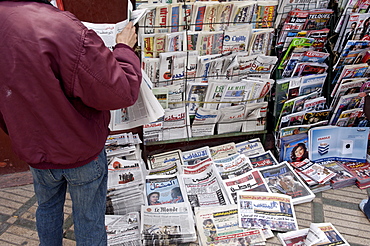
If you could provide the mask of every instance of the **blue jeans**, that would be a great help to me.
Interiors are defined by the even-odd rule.
[[[33,176],[35,193],[38,201],[38,207],[36,213],[36,224],[40,242],[40,246],[62,246],[63,234],[64,208],[67,186],[72,200],[72,210],[76,243],[79,246],[100,246],[107,245],[107,236],[105,228],[105,218],[107,183],[107,160],[104,148],[97,158],[84,166],[70,169],[47,169],[45,170],[30,168]]]
[[[368,219],[370,219],[370,197],[367,199],[369,199],[367,203],[366,203],[364,207],[364,211]]]

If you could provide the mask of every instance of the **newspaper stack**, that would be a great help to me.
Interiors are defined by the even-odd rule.
[[[194,225],[194,217],[191,208],[188,203],[180,203],[176,204],[171,204],[147,206],[142,206],[141,213],[141,226],[143,242],[143,246],[150,245],[169,245],[173,244],[195,242],[197,239],[196,231]]]
[[[140,217],[139,212],[132,212],[125,215],[105,215],[105,224],[108,240],[108,246],[128,245],[133,246],[141,246],[140,223]]]
[[[134,134],[131,132],[127,133],[109,135],[107,138],[105,145],[106,153],[107,153],[107,157],[109,161],[114,157],[120,157],[121,159],[132,160],[136,160],[141,159],[141,150],[139,144],[143,143],[142,142],[139,137],[138,134]]]
[[[293,231],[285,233],[278,233],[277,236],[283,246],[294,245],[301,245],[305,246],[318,245],[316,246],[325,245],[335,245],[348,246],[350,245],[337,230],[331,223],[311,223],[310,228],[300,229],[302,230]]]
[[[356,181],[356,177],[355,177],[340,164],[340,162],[336,161],[326,161],[324,162],[319,162],[317,163],[335,173],[335,176],[332,178],[330,180],[331,187],[334,189],[338,189],[353,185],[355,185]]]
[[[144,204],[143,190],[144,190],[143,168],[145,165],[142,160],[124,160],[115,156],[108,164],[108,186],[107,197],[106,214],[111,215],[122,215],[131,212],[136,212],[140,211],[140,206]]]

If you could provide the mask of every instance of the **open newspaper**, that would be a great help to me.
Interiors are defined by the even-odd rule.
[[[143,245],[168,245],[181,243],[194,242],[197,238],[194,222],[193,214],[190,206],[186,203],[181,203],[177,204],[171,204],[152,206],[142,206],[141,213],[142,220],[141,221],[142,236],[143,240]]]
[[[143,80],[141,84],[138,98],[134,105],[129,107],[111,111],[111,116],[110,129],[113,131],[123,130],[130,129],[150,123],[155,121],[159,118],[164,115],[165,111],[157,99],[154,95],[151,89],[151,82],[145,72],[142,70]]]
[[[141,246],[140,220],[140,216],[139,212],[133,212],[123,215],[105,215],[105,226],[107,234],[108,240],[108,246]]]
[[[224,246],[229,245],[243,245],[242,242],[246,245],[264,243],[266,240],[264,235],[261,229],[244,229],[238,226],[238,208],[236,204],[228,205],[215,207],[201,208],[195,208],[195,220],[201,245],[205,246],[212,245]]]
[[[239,226],[245,228],[268,228],[277,231],[293,231],[298,229],[298,226],[291,197],[283,194],[278,194],[263,192],[243,191],[239,191],[237,194],[238,216]]]
[[[307,246],[315,245],[319,246],[330,245],[335,245],[348,246],[350,245],[339,232],[331,223],[311,223],[307,236],[304,242],[304,245]]]

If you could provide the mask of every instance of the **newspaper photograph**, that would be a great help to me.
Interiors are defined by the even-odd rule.
[[[141,221],[142,236],[144,245],[168,245],[182,243],[192,242],[196,241],[197,237],[194,225],[195,224],[192,209],[187,203],[180,203],[178,204],[170,204],[154,206],[142,206],[141,211],[142,220]]]
[[[195,208],[195,220],[201,245],[205,246],[218,245],[216,246],[237,245],[248,245],[264,243],[266,240],[261,229],[244,229],[238,226],[238,208],[236,204],[230,204],[232,205],[227,205],[215,207],[199,208]]]
[[[298,226],[291,197],[287,195],[262,192],[239,191],[237,194],[238,216],[239,226],[245,228],[268,228],[272,230],[285,232],[297,230]]]
[[[192,207],[204,207],[224,205],[230,204],[229,200],[220,176],[219,175],[213,165],[209,165],[202,173],[196,174],[181,174],[180,177],[182,178],[187,196],[190,203]]]

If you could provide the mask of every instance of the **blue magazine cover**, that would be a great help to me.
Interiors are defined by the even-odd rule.
[[[333,160],[337,161],[366,162],[368,138],[369,136],[369,127],[347,127],[327,126],[322,127],[317,127],[309,130],[309,159],[314,162],[321,161],[328,161]]]
[[[302,137],[294,140],[295,141],[288,142],[284,144],[284,153],[282,157],[282,161],[293,162],[302,161],[309,157],[308,139],[308,135],[306,134],[302,134]]]

